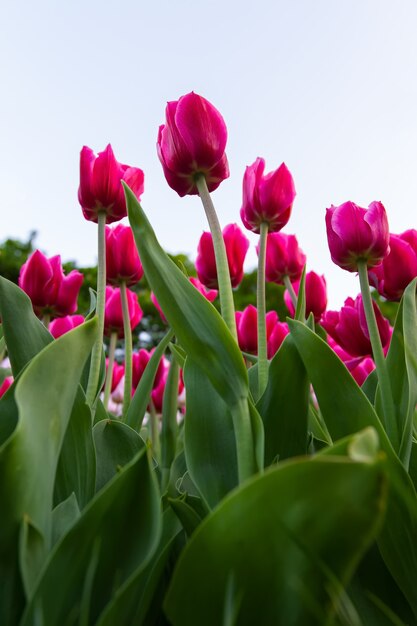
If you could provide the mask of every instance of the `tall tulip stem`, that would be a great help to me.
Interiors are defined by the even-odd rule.
[[[111,391],[113,374],[114,365],[115,359],[115,351],[117,343],[117,332],[111,332],[109,347],[108,364],[105,385],[103,403],[105,409],[107,410]]]
[[[288,275],[284,275],[284,284],[290,296],[293,305],[296,312],[297,308],[298,298],[290,279]]]
[[[366,261],[358,261],[358,270],[362,297],[368,329],[370,339],[377,373],[382,402],[382,409],[385,429],[395,449],[399,449],[400,440],[397,426],[390,379],[387,368],[372,301],[369,285]]]
[[[123,417],[125,417],[127,413],[131,399],[132,383],[132,334],[130,322],[130,317],[128,304],[126,283],[122,282],[120,286],[122,308],[123,316],[124,336],[125,358],[125,371],[124,384],[123,407]]]
[[[97,294],[96,313],[98,317],[97,335],[95,343],[92,350],[90,366],[89,376],[86,394],[87,403],[92,407],[96,398],[99,379],[103,344],[104,321],[105,303],[106,271],[105,236],[106,214],[103,210],[98,213],[98,262],[97,285]]]
[[[268,228],[268,222],[262,222],[260,225],[260,235],[258,257],[257,290],[257,314],[258,336],[258,392],[260,398],[267,387],[268,376],[267,343],[266,328],[266,308],[265,285],[265,273],[266,251]]]
[[[221,312],[225,322],[233,336],[237,340],[234,302],[226,250],[220,225],[207,185],[204,175],[198,175],[195,181],[207,218],[212,236],[217,270],[218,281]]]

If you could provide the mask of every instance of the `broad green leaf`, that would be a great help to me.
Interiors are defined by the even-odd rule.
[[[170,329],[157,346],[145,368],[136,390],[129,406],[126,418],[126,423],[139,432],[140,431],[149,401],[156,373],[161,359],[169,343],[173,337],[173,333]]]
[[[96,452],[96,484],[95,488],[97,492],[128,463],[132,460],[139,451],[146,447],[144,442],[136,431],[121,422],[116,420],[109,419],[98,422],[93,429],[93,435]]]
[[[161,452],[161,464],[160,462],[162,492],[164,492],[169,480],[171,466],[175,458],[176,454],[178,431],[178,425],[177,421],[178,411],[178,392],[180,372],[179,365],[174,357],[170,364],[168,376],[166,381],[163,399],[162,422],[160,438]]]
[[[69,530],[78,519],[80,516],[80,511],[74,491],[67,499],[59,503],[52,511],[52,545],[55,545]]]
[[[64,439],[57,467],[54,490],[54,506],[68,498],[74,492],[81,511],[91,499],[95,492],[96,462],[92,431],[92,422],[91,409],[86,403],[85,395],[80,385],[79,386]]]
[[[53,337],[34,313],[30,299],[17,285],[0,276],[0,316],[14,378],[29,361],[49,343],[53,341]]]
[[[41,609],[46,624],[78,623],[81,611],[88,605],[89,623],[94,623],[107,604],[112,601],[112,597],[137,569],[145,566],[152,556],[158,545],[161,529],[161,517],[158,489],[144,447],[131,462],[123,468],[87,506],[79,519],[57,545],[51,554],[22,620],[21,626],[32,626],[35,622],[35,611]],[[86,569],[87,564],[96,561],[92,576]]]
[[[174,499],[170,498],[167,500],[180,521],[183,528],[189,538],[200,524],[202,519],[195,510],[187,501],[187,496],[181,496]]]
[[[278,460],[283,460],[293,456],[306,454],[307,444],[307,433],[309,402],[309,381],[302,361],[290,335],[288,335],[270,363],[268,385],[263,395],[257,404],[257,408],[262,418],[265,431],[265,468]]]
[[[17,382],[17,380],[15,380],[4,395],[0,399],[0,446],[11,436],[18,422],[18,409],[16,404],[14,395]]]
[[[417,497],[412,481],[394,451],[382,425],[368,399],[356,383],[342,362],[328,345],[301,323],[289,321],[292,335],[315,391],[321,411],[331,436],[335,440],[372,426],[378,434],[381,447],[387,455],[387,461],[391,482],[386,520],[378,541],[383,558],[397,583],[412,607],[417,618],[417,599],[413,582],[417,577]]]
[[[182,347],[187,353],[205,373],[220,396],[231,406],[248,397],[248,377],[240,351],[225,323],[213,305],[200,294],[163,250],[157,240],[154,232],[134,194],[128,187],[124,184],[130,224],[134,233],[136,243],[147,279]]]
[[[180,557],[164,604],[167,617],[174,626],[222,624],[225,612],[230,605],[230,594],[237,613],[236,625],[242,626],[260,623],[264,626],[317,624],[321,626],[327,622],[344,587],[349,581],[361,557],[376,535],[382,521],[386,491],[386,479],[382,461],[359,463],[347,459],[327,457],[320,460],[301,460],[281,464],[256,477],[229,496],[209,515],[195,532]],[[210,590],[201,584],[202,580],[210,580]]]
[[[185,456],[190,476],[210,508],[214,507],[230,491],[238,485],[238,477],[236,447],[232,416],[228,406],[217,392],[204,372],[192,359],[188,358],[184,370],[184,379],[187,396],[187,409],[184,427]]]

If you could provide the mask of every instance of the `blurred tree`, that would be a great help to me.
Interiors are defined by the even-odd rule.
[[[8,239],[0,244],[0,275],[17,284],[20,269],[30,255],[34,250],[34,241],[37,235],[36,231],[31,231],[28,240],[23,242],[16,239]]]

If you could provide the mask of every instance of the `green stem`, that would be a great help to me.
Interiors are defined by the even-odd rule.
[[[121,297],[123,317],[124,333],[125,359],[124,389],[123,404],[123,413],[122,411],[123,418],[125,418],[131,401],[132,385],[132,334],[130,322],[130,317],[128,304],[126,283],[123,281],[120,286]]]
[[[268,222],[262,222],[260,226],[260,235],[258,257],[257,290],[257,314],[258,336],[258,393],[260,398],[263,394],[267,385],[268,377],[267,343],[266,328],[266,308],[265,285],[265,272],[266,248],[268,229]]]
[[[231,411],[235,435],[237,458],[239,485],[254,475],[258,470],[255,457],[255,444],[252,430],[252,426],[249,405],[247,399],[242,399],[239,403],[231,407]]]
[[[290,279],[288,275],[284,275],[284,284],[286,288],[289,293],[295,312],[297,309],[298,298]]]
[[[376,319],[368,279],[367,264],[365,260],[363,261],[358,261],[358,270],[363,303],[373,355],[376,367],[382,402],[382,409],[385,429],[393,445],[394,449],[398,450],[400,441],[397,426],[394,406],[391,385]]]
[[[162,475],[161,482],[161,489],[163,494],[168,484],[171,466],[175,458],[177,434],[178,427],[177,423],[178,403],[179,367],[174,355],[171,361],[163,397],[162,423],[160,440],[161,444],[161,471]]]
[[[97,334],[96,341],[92,350],[88,383],[86,394],[87,403],[92,407],[96,398],[100,372],[103,343],[104,320],[105,304],[106,270],[105,237],[106,214],[103,210],[98,213],[98,262],[97,285],[97,294],[96,313],[98,317]]]
[[[104,407],[107,411],[109,399],[110,398],[112,382],[114,365],[115,359],[115,351],[117,343],[117,332],[112,332],[110,337],[109,350],[108,364],[106,378],[104,393],[103,403]]]
[[[49,313],[45,313],[42,317],[42,322],[46,329],[49,329],[50,322],[51,320],[51,316]]]
[[[212,236],[217,272],[221,312],[225,322],[233,336],[237,340],[234,302],[226,250],[220,224],[213,204],[211,198],[204,175],[198,175],[195,181],[207,218]]]
[[[152,400],[150,400],[150,411],[149,415],[150,423],[150,431],[152,446],[153,455],[157,462],[160,463],[161,453],[160,445],[159,422],[159,418]]]

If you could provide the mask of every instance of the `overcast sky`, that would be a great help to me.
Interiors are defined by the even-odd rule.
[[[96,262],[96,226],[84,220],[77,199],[80,149],[84,144],[99,152],[110,142],[119,161],[144,169],[145,191],[142,204],[163,246],[170,252],[186,252],[194,259],[200,233],[208,228],[198,197],[179,198],[166,184],[155,148],[158,126],[164,121],[165,103],[193,90],[210,100],[223,114],[229,133],[227,152],[232,176],[212,195],[222,224],[239,222],[243,169],[258,156],[266,158],[266,172],[276,168],[284,161],[292,172],[297,191],[292,217],[283,232],[295,233],[307,257],[309,268],[326,275],[331,306],[335,308],[359,291],[357,278],[331,264],[324,226],[325,207],[351,200],[362,206],[381,199],[387,210],[392,233],[417,226],[417,0],[320,0],[196,1],[111,2],[103,0],[40,1],[4,0],[0,24],[1,94],[0,103],[0,165],[1,219],[0,240],[10,237],[25,239],[31,230],[38,230],[37,245],[50,256],[60,253],[63,260],[75,259],[81,266]],[[252,245],[246,268],[251,270],[256,262],[256,235],[250,235]]]

